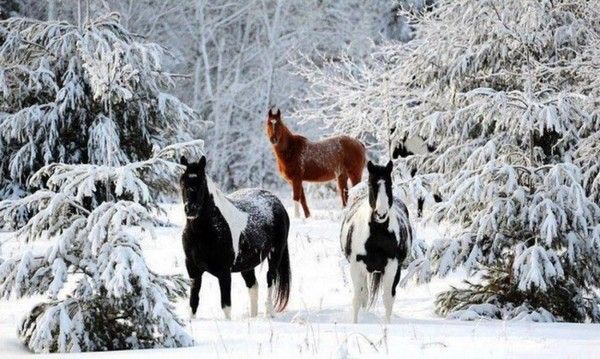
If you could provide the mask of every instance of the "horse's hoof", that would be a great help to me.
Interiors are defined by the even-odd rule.
[[[228,307],[223,307],[223,310],[225,317],[226,320],[231,320],[231,307],[227,306]]]
[[[189,312],[189,316],[190,320],[195,319],[196,317],[196,313],[194,312],[190,309]]]

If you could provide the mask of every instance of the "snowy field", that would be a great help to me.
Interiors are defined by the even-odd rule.
[[[397,357],[544,357],[591,357],[597,354],[600,347],[600,326],[591,324],[542,324],[527,322],[509,322],[482,320],[467,322],[442,319],[435,315],[433,301],[437,293],[452,284],[458,284],[462,278],[461,273],[455,273],[449,278],[418,286],[410,283],[398,292],[391,326],[382,325],[383,307],[379,301],[369,313],[362,312],[356,325],[350,323],[351,286],[347,263],[341,252],[338,239],[340,218],[339,198],[329,200],[308,201],[314,216],[308,220],[292,218],[289,242],[292,267],[292,288],[290,302],[285,312],[276,314],[274,318],[264,317],[264,300],[266,292],[266,267],[259,270],[259,318],[249,319],[248,314],[249,298],[241,276],[237,273],[233,278],[232,301],[232,321],[225,321],[220,307],[218,281],[207,273],[203,278],[198,318],[188,321],[187,328],[196,340],[196,346],[187,348],[119,352],[119,356],[134,357],[160,356],[197,357],[201,355],[213,357],[368,357],[382,355]],[[169,218],[175,226],[156,229],[158,240],[145,243],[145,252],[152,268],[162,273],[185,273],[184,259],[180,237],[185,219],[181,205],[168,205]],[[16,337],[16,327],[20,319],[40,297],[18,301],[0,302],[0,358],[30,354]],[[428,241],[443,235],[442,230],[433,226],[425,227],[415,222],[418,236]],[[177,304],[179,314],[188,320],[187,298]],[[95,357],[114,353],[75,354],[76,357]],[[287,200],[288,210],[292,215],[291,201]],[[5,232],[0,238],[8,236]]]

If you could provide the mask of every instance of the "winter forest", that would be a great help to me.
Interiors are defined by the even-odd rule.
[[[121,351],[118,355],[170,355],[222,357],[336,357],[389,356],[449,357],[593,356],[600,344],[600,43],[600,1],[579,0],[0,0],[0,354],[5,355]]]

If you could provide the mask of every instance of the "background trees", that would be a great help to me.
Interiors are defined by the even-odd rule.
[[[272,105],[278,105],[288,115],[305,101],[307,84],[303,78],[297,75],[293,63],[310,62],[320,66],[328,61],[338,61],[344,54],[358,61],[369,56],[375,43],[388,39],[410,39],[410,29],[404,18],[396,16],[400,4],[422,2],[382,0],[365,2],[352,0],[342,1],[259,0],[229,1],[225,0],[165,1],[145,0],[86,2],[72,0],[53,2],[53,9],[45,2],[23,0],[22,14],[44,19],[52,12],[56,19],[64,19],[76,23],[88,15],[92,17],[114,12],[121,13],[119,23],[133,33],[161,44],[169,50],[165,62],[165,69],[178,76],[172,78],[177,85],[172,93],[214,124],[206,134],[208,155],[213,159],[210,171],[215,179],[227,188],[260,184],[273,185],[281,183],[276,171],[269,144],[264,135],[263,123],[267,109]],[[319,123],[297,125],[292,122],[292,126],[313,137],[323,136]]]

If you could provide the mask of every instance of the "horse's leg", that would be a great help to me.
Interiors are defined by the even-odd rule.
[[[190,317],[194,319],[199,303],[199,292],[201,287],[202,277],[203,271],[199,270],[193,265],[191,261],[186,260],[186,267],[188,274],[192,280],[192,284],[190,288],[190,298],[189,302],[190,306]]]
[[[247,271],[241,273],[242,276],[249,291],[250,301],[250,316],[254,318],[257,314],[258,306],[257,307],[258,293],[258,286],[257,281],[255,275],[254,269]]]
[[[195,278],[192,278],[192,284],[190,290],[190,306],[191,312],[190,316],[193,320],[195,317],[199,303],[199,293],[201,286],[202,279],[201,275],[200,275]]]
[[[348,187],[347,189],[348,181],[348,176],[345,174],[340,174],[337,179],[338,183],[338,187],[340,194],[342,202],[342,206],[345,207],[347,203],[348,197]]]
[[[383,299],[385,310],[385,323],[388,324],[390,323],[392,311],[394,303],[396,291],[396,287],[399,281],[400,277],[400,273],[401,269],[398,260],[389,261],[385,269],[383,280]]]
[[[360,307],[365,305],[366,301],[365,298],[367,294],[366,276],[362,271],[358,263],[355,262],[351,264],[350,272],[354,288],[352,308],[353,310],[352,314],[353,316],[353,323],[357,323],[358,318],[358,314]]]
[[[218,275],[218,279],[220,288],[221,298],[221,305],[226,318],[226,319],[231,320],[231,272],[224,272]]]
[[[300,212],[299,210],[302,192],[302,181],[300,180],[294,180],[292,183],[293,194],[294,208],[294,216],[297,218],[301,217],[300,216]]]
[[[271,261],[270,259],[269,264],[269,268],[267,272],[267,297],[265,301],[265,311],[267,316],[272,316],[273,314],[273,287],[275,276],[275,268],[272,268]]]
[[[363,168],[362,168],[351,171],[349,171],[348,176],[350,180],[352,186],[354,186],[359,183],[361,182],[362,176],[362,172]]]
[[[293,198],[296,203],[301,203],[306,218],[310,217],[310,212],[307,206],[306,201],[306,200],[301,180],[294,180],[293,183]]]
[[[301,202],[305,216],[305,218],[309,218],[310,216],[310,212],[306,202],[305,193],[303,188],[301,184]]]

